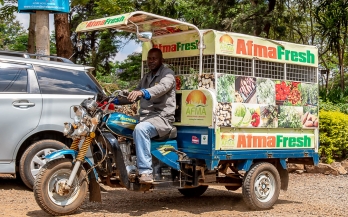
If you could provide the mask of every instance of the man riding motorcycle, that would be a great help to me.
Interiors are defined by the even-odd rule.
[[[133,134],[136,149],[137,161],[137,165],[140,177],[139,178],[140,183],[153,183],[152,166],[151,143],[151,138],[158,136],[161,137],[168,135],[173,128],[174,117],[176,105],[175,90],[176,83],[173,70],[170,69],[163,65],[163,60],[162,51],[157,48],[152,48],[148,53],[147,62],[150,72],[144,76],[134,91],[130,92],[126,100],[119,98],[114,101],[114,103],[119,105],[132,103],[140,98],[140,107],[139,111],[140,117],[140,123],[136,125]]]

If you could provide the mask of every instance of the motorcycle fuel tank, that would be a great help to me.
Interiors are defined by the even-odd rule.
[[[116,113],[109,114],[106,121],[106,125],[110,131],[111,130],[114,133],[118,135],[130,138],[132,138],[132,134],[134,129],[136,125],[139,121],[136,119],[130,116],[120,113],[114,112]]]

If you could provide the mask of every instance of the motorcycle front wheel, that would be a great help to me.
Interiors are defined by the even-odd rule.
[[[43,167],[37,175],[36,178],[33,189],[36,202],[37,202],[41,209],[48,213],[52,215],[66,215],[74,213],[81,205],[86,197],[88,189],[88,184],[85,178],[86,174],[85,170],[81,166],[79,169],[74,179],[70,190],[62,190],[61,186],[68,181],[70,175],[72,171],[74,165],[71,159],[65,158],[59,158],[61,159],[56,159],[49,162]]]

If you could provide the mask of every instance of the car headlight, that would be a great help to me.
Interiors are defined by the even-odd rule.
[[[79,136],[86,136],[89,132],[89,128],[84,124],[80,124],[76,131],[76,135]]]
[[[71,123],[64,123],[64,128],[63,132],[64,136],[71,136],[73,134],[74,130],[74,128]]]

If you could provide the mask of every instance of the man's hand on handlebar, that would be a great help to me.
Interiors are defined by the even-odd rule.
[[[133,102],[137,100],[139,98],[143,96],[143,92],[141,91],[134,91],[130,92],[127,98],[129,101]]]

